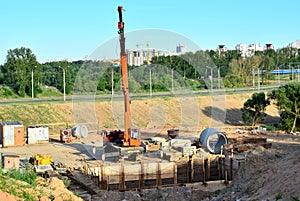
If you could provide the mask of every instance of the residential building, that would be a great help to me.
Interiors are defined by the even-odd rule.
[[[216,48],[216,52],[218,52],[220,56],[221,52],[226,52],[227,51],[227,47],[226,49],[225,45],[218,45],[218,48]]]
[[[299,49],[300,49],[300,40],[296,40],[296,48]]]
[[[176,47],[176,53],[178,54],[182,54],[186,53],[186,47],[184,45],[180,44],[177,46]]]
[[[264,48],[264,50],[273,49],[274,51],[275,47],[272,45],[274,44],[266,44]]]
[[[151,58],[155,56],[165,56],[170,55],[170,52],[168,51],[157,49],[147,48],[145,49],[140,49],[130,50],[126,50],[127,56],[127,64],[130,65],[140,66],[144,64],[146,61],[146,63],[151,61]]]
[[[296,40],[296,42],[292,42],[287,44],[286,47],[289,48],[295,48],[300,49],[300,40]]]
[[[245,57],[250,57],[254,55],[256,51],[262,51],[265,49],[259,45],[261,44],[251,44],[247,46],[244,44],[237,44],[235,47],[235,49],[241,52],[242,57],[247,58]]]

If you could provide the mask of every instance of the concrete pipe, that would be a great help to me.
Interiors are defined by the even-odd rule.
[[[203,130],[200,135],[200,139],[199,140],[203,147],[209,150],[209,152],[216,154],[222,153],[221,152],[221,146],[228,143],[228,140],[225,134],[221,132],[216,129],[212,128],[208,128],[204,130]]]
[[[88,130],[87,126],[83,125],[78,125],[80,126],[74,126],[72,129],[72,136],[79,138],[84,138],[88,136]]]

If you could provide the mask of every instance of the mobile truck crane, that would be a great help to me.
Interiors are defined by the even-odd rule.
[[[122,85],[122,89],[124,97],[124,124],[125,130],[123,131],[113,131],[109,133],[106,134],[107,140],[110,141],[120,141],[122,146],[127,147],[135,147],[140,146],[141,142],[140,137],[140,130],[137,128],[133,128],[131,124],[130,101],[129,93],[128,78],[127,57],[125,47],[124,24],[122,17],[123,6],[118,6],[119,19],[118,26],[118,30],[120,46],[120,63],[121,67]]]

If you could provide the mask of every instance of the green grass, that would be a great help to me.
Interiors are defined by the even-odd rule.
[[[27,164],[24,173],[19,170],[12,169],[5,173],[3,174],[11,178],[22,181],[26,182],[32,186],[35,187],[37,186],[37,184],[36,180],[38,176],[37,175],[33,169],[34,168],[28,165],[30,164]]]
[[[4,192],[8,193],[22,199],[24,199],[27,201],[34,201],[36,200],[36,194],[41,197],[46,195],[43,189],[34,189],[37,185],[37,180],[36,182],[37,177],[38,177],[36,173],[34,172],[33,167],[28,164],[29,165],[26,165],[25,171],[15,170],[10,170],[7,172],[3,172],[3,171],[0,165],[0,189]],[[36,193],[33,195],[29,193],[31,188],[33,188]],[[21,183],[17,180],[27,182],[25,183]]]
[[[276,194],[275,199],[278,200],[282,199],[283,196],[281,192],[280,192]]]
[[[54,87],[48,87],[43,89],[42,93],[38,94],[39,99],[40,98],[45,97],[55,97],[62,96],[62,93]]]
[[[299,200],[298,196],[291,196],[291,200],[294,201],[299,201]]]

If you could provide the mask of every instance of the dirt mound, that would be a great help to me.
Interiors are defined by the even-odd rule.
[[[48,193],[52,193],[52,197],[56,198],[53,200],[55,201],[64,200],[81,201],[82,199],[76,196],[66,188],[62,180],[59,179],[55,177],[53,177],[49,179],[49,185],[47,189],[48,191],[50,188],[50,192]]]
[[[82,201],[82,199],[76,196],[70,191],[66,188],[63,181],[58,178],[54,177],[47,179],[40,177],[37,178],[37,186],[32,186],[25,182],[13,179],[6,176],[2,175],[1,180],[0,178],[1,184],[6,183],[6,187],[1,191],[0,189],[0,200],[10,201],[21,200],[33,200],[48,201],[52,200],[57,201],[67,200],[74,201]]]
[[[230,188],[227,189],[221,197],[224,200],[281,200],[299,200],[300,196],[300,191],[299,187],[300,181],[300,147],[299,138],[279,137],[272,139],[273,147],[270,149],[265,149],[260,146],[245,153],[246,157],[246,161],[238,170],[232,181]]]
[[[12,195],[7,193],[0,190],[0,200],[7,201],[12,201],[21,200],[16,197]]]

